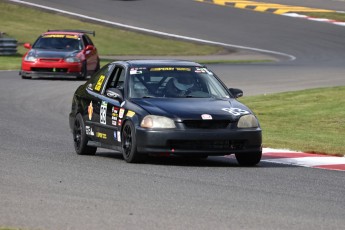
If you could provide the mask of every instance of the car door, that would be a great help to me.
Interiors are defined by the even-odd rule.
[[[87,64],[87,71],[93,71],[95,70],[98,63],[98,52],[92,41],[87,35],[83,35],[82,37],[85,48],[84,49],[89,45],[90,45],[94,48],[93,49],[85,51],[85,56]]]
[[[116,100],[112,98],[107,96],[106,90],[110,88],[116,88],[120,90],[124,95],[124,87],[126,72],[126,68],[118,64],[114,68],[113,74],[109,77],[105,87],[102,93],[102,97],[103,99],[101,104],[100,113],[100,121],[104,126],[106,130],[104,132],[111,138],[107,138],[106,142],[113,146],[120,146],[121,140],[121,131],[122,121],[124,114],[124,110],[121,106],[122,101]]]
[[[107,99],[104,97],[103,92],[109,78],[110,78],[115,74],[114,69],[115,64],[109,64],[105,66],[87,82],[86,90],[88,97],[86,97],[84,103],[87,108],[87,116],[83,119],[85,119],[86,133],[91,139],[103,143],[107,143],[108,136],[106,130],[106,122],[104,119],[104,115],[107,111]]]

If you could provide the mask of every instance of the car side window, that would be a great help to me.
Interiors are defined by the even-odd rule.
[[[84,49],[88,44],[89,46],[89,44],[87,40],[86,38],[85,40],[85,36],[82,36],[82,38],[84,45]]]
[[[114,89],[119,89],[124,95],[124,87],[126,75],[126,70],[124,67],[120,66],[116,66],[114,70],[112,75],[110,76],[104,91],[105,92],[109,89],[113,88]]]
[[[91,39],[86,35],[83,35],[83,41],[85,45],[85,47],[88,45],[93,45],[93,43]]]
[[[87,85],[90,90],[100,93],[106,81],[106,78],[111,74],[113,69],[113,65],[111,64],[104,66],[100,71],[89,80]]]
[[[125,78],[125,69],[121,68],[119,68],[118,77],[118,79],[116,83],[116,88],[123,90],[124,86]]]
[[[125,74],[125,70],[124,68],[120,66],[116,66],[113,72],[115,73],[113,75],[109,77],[109,79],[107,83],[106,89],[113,88],[115,88],[120,89],[124,94],[124,90]]]

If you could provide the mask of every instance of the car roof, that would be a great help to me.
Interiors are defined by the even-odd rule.
[[[43,33],[43,35],[52,34],[61,34],[72,35],[76,35],[80,36],[86,34],[93,34],[94,37],[95,35],[95,31],[91,31],[77,30],[48,30],[48,31]]]
[[[164,59],[145,59],[141,60],[140,59],[136,60],[132,60],[122,61],[123,64],[127,65],[130,67],[138,67],[161,66],[187,66],[204,67],[204,65],[191,61],[184,60]],[[117,63],[121,63],[122,62],[115,62]]]
[[[56,31],[49,31],[51,32],[46,32],[42,34],[44,35],[53,34],[57,34],[72,35],[79,35],[77,36],[82,35],[82,33],[74,32],[70,32]]]

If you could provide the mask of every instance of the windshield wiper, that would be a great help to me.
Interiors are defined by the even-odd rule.
[[[155,98],[155,96],[144,96],[141,98]]]

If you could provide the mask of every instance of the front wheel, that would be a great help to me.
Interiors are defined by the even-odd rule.
[[[21,75],[21,78],[24,79],[31,79],[31,77],[30,76],[26,76],[26,75],[21,72],[23,71],[20,71],[19,75]]]
[[[253,166],[257,165],[260,161],[262,156],[262,152],[260,150],[259,152],[245,153],[236,153],[235,155],[238,162],[241,166]]]
[[[96,153],[97,149],[97,147],[88,146],[87,143],[88,142],[86,134],[84,122],[82,118],[81,114],[78,113],[75,120],[73,131],[74,145],[76,153],[80,155],[93,155]]]
[[[31,79],[31,77],[28,77],[24,75],[22,75],[21,78],[24,79]]]
[[[147,155],[139,154],[137,150],[136,140],[135,129],[133,124],[131,121],[127,121],[124,126],[122,132],[122,153],[125,161],[129,163],[137,163],[142,162],[145,160],[146,156]]]

